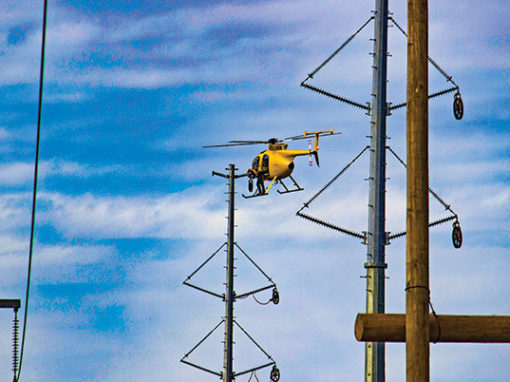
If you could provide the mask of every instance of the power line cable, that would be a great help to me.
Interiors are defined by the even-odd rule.
[[[30,240],[28,266],[24,315],[21,347],[18,371],[16,382],[20,379],[25,344],[28,310],[29,295],[30,289],[31,275],[34,241],[36,207],[37,192],[39,159],[40,136],[41,126],[42,105],[44,74],[45,49],[46,33],[47,13],[48,1],[44,0],[42,35],[41,50],[40,71],[38,101],[38,108],[37,131],[36,144],[33,187],[32,200],[31,225]]]

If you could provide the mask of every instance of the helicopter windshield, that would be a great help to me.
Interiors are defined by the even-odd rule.
[[[259,156],[255,157],[252,163],[252,169],[256,171],[258,171],[259,160]]]
[[[262,171],[269,171],[269,157],[266,153],[263,157],[262,162]]]

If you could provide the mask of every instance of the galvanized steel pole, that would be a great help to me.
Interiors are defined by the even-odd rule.
[[[385,269],[387,265],[385,261],[385,247],[386,243],[385,220],[386,140],[386,126],[387,104],[386,90],[387,86],[387,62],[388,0],[376,0],[374,36],[373,69],[373,83],[372,100],[370,109],[371,117],[370,171],[369,182],[369,206],[367,240],[367,261],[365,265],[367,281],[366,313],[385,313]],[[385,346],[383,342],[375,343],[368,342],[365,346],[365,382],[383,382],[385,378]]]
[[[407,96],[407,210],[406,279],[406,382],[428,382],[430,378],[429,371],[429,339],[430,335],[429,318],[429,244],[428,227],[429,215],[428,192],[428,32],[428,7],[427,0],[408,0],[408,31]]]
[[[234,301],[235,297],[234,290],[234,222],[235,200],[235,165],[230,163],[229,168],[228,217],[227,246],[226,286],[225,301],[225,325],[224,348],[224,365],[222,377],[224,382],[233,382],[233,321]]]

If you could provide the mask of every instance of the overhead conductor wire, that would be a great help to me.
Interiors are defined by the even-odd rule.
[[[18,372],[16,382],[19,381],[21,373],[23,358],[26,333],[28,310],[29,294],[30,290],[31,272],[33,253],[35,224],[38,172],[41,123],[42,105],[43,89],[44,69],[45,49],[46,31],[47,11],[48,1],[44,0],[41,52],[40,69],[39,89],[37,131],[35,156],[34,175],[32,201],[31,224],[29,254],[27,276],[25,303],[22,338]]]

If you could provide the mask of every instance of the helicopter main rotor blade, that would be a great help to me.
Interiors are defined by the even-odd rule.
[[[225,147],[240,146],[251,145],[255,144],[268,143],[264,141],[255,141],[257,142],[251,141],[231,141],[231,143],[215,145],[207,145],[202,147],[205,148],[212,148]]]
[[[267,140],[261,141],[263,140],[231,140],[233,141],[229,141],[229,143],[246,144],[267,144],[268,142]]]
[[[284,138],[282,141],[302,140],[303,139],[310,139],[316,136],[316,134],[310,134],[306,136],[304,136],[304,134],[300,135],[291,137]],[[319,133],[318,136],[320,137],[327,136],[343,134],[340,132],[328,132],[324,133]]]
[[[281,143],[287,141],[299,140],[306,139],[310,139],[318,135],[319,137],[342,134],[340,132],[323,132],[325,133],[314,134],[310,134],[306,136],[302,135],[295,136],[286,138],[285,139],[271,138],[268,140],[234,140],[230,141],[226,144],[212,145],[203,146],[203,148],[212,148],[225,147],[240,146],[260,144],[272,144]]]

